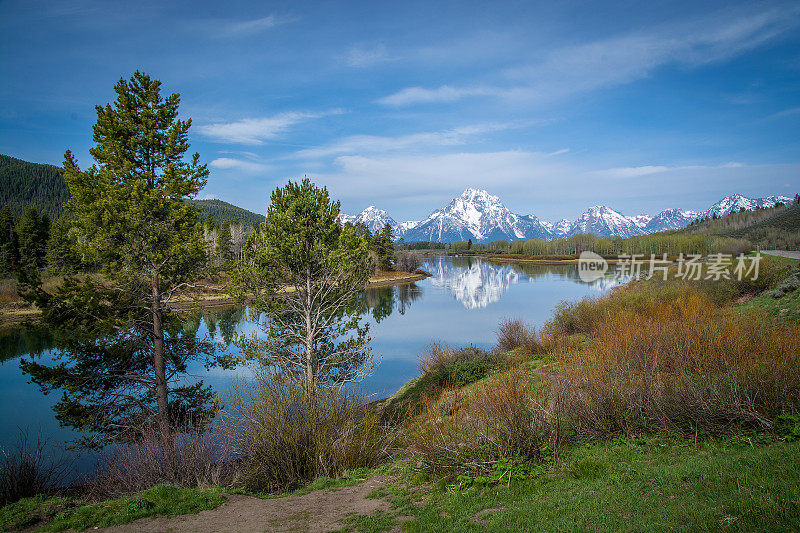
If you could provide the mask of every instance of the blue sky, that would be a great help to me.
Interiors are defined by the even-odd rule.
[[[675,207],[700,210],[733,191],[752,196],[800,193],[800,5],[796,2],[410,2],[121,2],[6,0],[0,3],[0,152],[31,161],[60,164],[67,147],[78,155],[81,166],[89,166],[94,106],[114,100],[113,84],[138,68],[163,81],[163,90],[182,94],[181,116],[192,118],[191,145],[212,170],[203,197],[216,197],[262,213],[273,187],[305,175],[326,186],[351,214],[375,203],[398,220],[421,219],[469,186],[484,188],[499,196],[513,212],[534,214],[547,220],[574,218],[589,205],[605,204],[629,215]]]

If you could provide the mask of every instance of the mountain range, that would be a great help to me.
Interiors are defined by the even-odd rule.
[[[737,194],[725,197],[701,212],[673,208],[664,210],[654,215],[642,214],[634,216],[627,216],[607,206],[598,205],[590,207],[574,221],[563,219],[553,223],[541,220],[533,214],[514,214],[501,202],[500,198],[480,189],[468,188],[444,207],[433,211],[425,220],[417,221],[397,222],[384,210],[371,206],[357,215],[339,215],[343,222],[363,223],[373,232],[380,231],[386,223],[390,224],[397,239],[402,238],[406,241],[450,242],[472,240],[476,242],[484,242],[538,238],[548,240],[584,233],[592,233],[602,237],[618,236],[623,238],[685,228],[694,220],[715,216],[720,217],[736,211],[773,207],[778,203],[791,203],[794,199],[784,196],[771,196],[753,199]]]
[[[667,209],[653,216],[645,214],[626,216],[606,206],[592,206],[574,221],[563,219],[553,223],[542,220],[532,214],[515,214],[505,207],[498,197],[480,189],[468,188],[444,207],[436,210],[423,220],[398,222],[384,210],[371,206],[357,215],[339,215],[342,221],[364,223],[373,233],[379,231],[389,222],[396,238],[403,238],[407,241],[425,241],[448,242],[471,239],[476,242],[538,238],[548,240],[588,232],[601,236],[613,236],[628,237],[684,228],[696,219],[716,216],[721,217],[736,211],[772,207],[778,202],[789,203],[793,200],[785,196],[771,196],[755,199],[736,194],[723,198],[704,211],[698,212],[676,209]],[[55,165],[31,163],[23,160],[0,154],[0,207],[8,205],[18,216],[24,206],[33,204],[54,218],[61,214],[63,203],[70,194]],[[265,217],[220,200],[194,200],[202,220],[212,218],[217,223],[227,220],[242,221],[249,225],[258,223]]]

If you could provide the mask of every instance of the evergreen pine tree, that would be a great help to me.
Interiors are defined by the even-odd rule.
[[[16,228],[16,222],[12,210],[7,204],[0,211],[0,275],[6,276],[16,270],[18,262],[18,248]]]
[[[16,230],[19,254],[19,268],[26,271],[30,275],[37,273],[45,267],[45,258],[50,227],[50,221],[48,216],[41,212],[34,206],[26,206],[16,224]]]
[[[61,388],[63,396],[54,408],[61,423],[89,432],[86,444],[93,444],[138,426],[145,419],[153,418],[164,435],[181,415],[191,416],[196,424],[207,418],[213,393],[201,383],[182,385],[178,379],[190,359],[209,354],[213,346],[183,333],[181,322],[166,304],[200,276],[207,259],[202,229],[195,208],[186,202],[204,186],[208,171],[196,152],[188,162],[185,158],[191,121],[178,119],[179,94],[161,97],[161,83],[138,71],[129,79],[120,79],[114,88],[117,95],[115,103],[96,107],[97,121],[93,129],[94,146],[90,152],[97,164],[82,172],[70,152],[66,151],[63,174],[72,195],[67,205],[74,218],[81,256],[102,266],[103,280],[86,277],[82,282],[69,277],[51,294],[36,286],[29,295],[42,310],[45,324],[61,331],[59,365],[49,367],[38,361],[22,361],[22,367],[45,392]]]

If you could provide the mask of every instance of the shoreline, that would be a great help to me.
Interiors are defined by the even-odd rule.
[[[228,307],[236,305],[237,301],[226,293],[220,294],[204,294],[188,297],[168,303],[167,306],[178,311],[191,311],[212,308]],[[27,320],[37,320],[42,312],[37,308],[15,302],[7,306],[0,307],[0,328],[4,329],[22,326]],[[413,273],[401,272],[383,272],[371,277],[364,289],[382,288],[413,283],[431,276],[431,274],[419,269]]]

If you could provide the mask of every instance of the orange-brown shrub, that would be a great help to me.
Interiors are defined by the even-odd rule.
[[[500,352],[507,352],[520,347],[525,355],[531,355],[542,352],[544,348],[544,343],[541,335],[537,333],[533,327],[526,324],[521,320],[506,318],[501,321],[496,332],[497,340],[497,347]]]
[[[617,432],[632,433],[646,428],[721,433],[743,429],[770,430],[775,417],[783,411],[796,411],[800,405],[800,326],[779,326],[759,312],[717,307],[703,292],[685,286],[671,300],[652,298],[637,306],[615,306],[615,295],[599,302],[591,327],[585,329],[591,336],[588,344],[563,350],[556,357],[560,370],[577,392],[570,417],[579,430],[594,433]]]
[[[538,404],[532,376],[519,367],[499,375],[491,382],[480,386],[473,392],[456,395],[445,402],[433,397],[419,403],[417,412],[408,419],[405,428],[411,442],[410,451],[423,468],[437,475],[482,474],[489,472],[504,457],[519,457],[532,460],[540,460],[551,437],[551,428],[545,415],[547,411]]]

